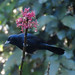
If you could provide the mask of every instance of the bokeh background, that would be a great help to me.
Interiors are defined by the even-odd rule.
[[[4,43],[7,39],[9,35],[16,34],[17,34],[21,33],[20,29],[16,27],[16,19],[21,16],[21,11],[22,9],[30,7],[32,11],[33,10],[34,10],[36,14],[36,18],[37,18],[39,24],[38,28],[38,32],[35,33],[33,29],[31,29],[27,32],[30,33],[31,33],[41,38],[47,42],[49,44],[54,45],[61,48],[65,49],[65,54],[61,56],[52,53],[52,52],[45,50],[47,51],[38,50],[35,54],[29,55],[27,55],[24,63],[23,70],[23,75],[48,75],[48,71],[49,73],[49,75],[75,75],[75,1],[73,0],[0,0],[0,75],[19,75],[19,72],[21,60],[22,52],[20,49],[15,46],[10,45],[6,46],[3,47]],[[50,62],[50,67],[49,65]]]

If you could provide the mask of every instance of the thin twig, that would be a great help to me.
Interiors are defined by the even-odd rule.
[[[27,41],[27,33],[28,29],[25,29],[24,41],[23,51],[23,55],[21,64],[20,75],[22,75],[23,67],[25,56],[26,47]]]
[[[47,75],[49,75],[50,67],[50,63],[49,61],[48,66]]]

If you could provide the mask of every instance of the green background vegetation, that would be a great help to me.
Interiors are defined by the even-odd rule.
[[[28,32],[40,37],[48,43],[52,45],[57,45],[55,46],[60,47],[64,49],[65,49],[65,54],[61,56],[52,53],[52,52],[45,50],[47,51],[44,51],[40,50],[36,52],[37,53],[31,55],[27,55],[25,61],[23,68],[23,75],[47,75],[48,65],[48,63],[50,63],[50,67],[49,74],[52,75],[74,75],[75,73],[75,1],[73,0],[0,0],[0,75],[19,75],[20,64],[21,62],[22,51],[18,48],[14,46],[10,45],[6,47],[3,47],[4,42],[7,40],[8,36],[13,34],[17,34],[21,33],[20,29],[16,27],[16,19],[22,14],[20,14],[22,9],[30,7],[32,11],[33,10],[34,10],[36,14],[36,18],[37,18],[39,24],[38,28],[38,32],[36,32],[35,34],[34,29],[30,29]]]

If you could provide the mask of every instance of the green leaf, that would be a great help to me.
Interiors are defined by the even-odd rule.
[[[7,35],[3,34],[5,33],[0,33],[0,44],[5,42],[7,38]]]
[[[33,8],[34,12],[35,10],[36,15],[39,13],[42,7],[42,4],[41,4],[36,1],[35,3],[34,1]]]
[[[68,29],[66,36],[70,39],[73,39],[71,38],[75,37],[75,31],[71,29]]]
[[[58,19],[57,18],[51,15],[45,15],[47,16],[42,16],[38,19],[39,27],[38,25],[38,30],[42,28],[42,27],[50,22],[50,21],[54,20]]]
[[[1,24],[5,25],[3,24],[5,24],[7,20],[5,16],[3,15],[5,14],[0,14],[0,18]]]
[[[6,72],[12,68],[13,67],[15,66],[13,65],[20,65],[21,61],[21,55],[22,55],[21,51],[17,49],[17,51],[16,49],[13,53],[8,59],[5,64],[4,68],[5,72]]]
[[[52,33],[57,32],[58,28],[57,29],[58,23],[58,21],[56,20],[52,20],[54,21],[49,22],[46,27],[46,32],[50,33],[48,34],[54,34]]]
[[[41,51],[38,51],[34,54],[32,54],[31,58],[34,60],[39,58],[42,59],[44,55],[45,51],[39,50]]]
[[[59,31],[57,34],[58,38],[61,40],[65,38],[66,36],[66,31],[62,30],[63,31]]]
[[[47,62],[45,63],[50,62],[50,66],[49,75],[56,75],[58,71],[60,65],[60,61],[58,60],[58,56],[56,55],[51,56],[50,57],[48,56],[46,60]],[[47,64],[46,63],[46,65],[47,65]]]
[[[47,0],[39,0],[40,5],[41,4],[47,2]]]
[[[26,75],[24,74],[29,75],[30,75],[30,71],[32,66],[31,63],[29,63],[25,62],[23,66],[23,75]]]
[[[73,50],[71,50],[67,49],[69,50],[65,49],[67,50],[64,55],[67,59],[69,59],[73,57]]]
[[[75,38],[73,39],[72,40],[71,45],[72,43],[72,48],[75,49]]]
[[[50,68],[49,75],[56,75],[58,71],[59,67],[60,66],[59,61],[53,61],[52,63],[51,61]]]
[[[14,2],[10,4],[10,5],[5,7],[5,11],[8,13],[12,12],[12,11],[15,6],[16,2],[14,0]]]
[[[29,1],[34,2],[30,0],[19,0],[17,4],[19,5],[17,6],[28,6],[29,8],[29,2],[31,2]]]
[[[64,57],[63,57],[61,61],[61,62],[63,65],[64,66],[69,69],[75,70],[75,63],[72,59],[68,59]],[[64,62],[65,62],[65,63],[64,64]]]
[[[30,62],[25,62],[23,66],[23,75],[43,75],[45,70],[44,64],[42,62],[42,66],[39,66],[39,68],[36,64],[36,62],[38,62],[36,59],[35,61],[33,60]],[[34,66],[35,64],[36,66],[37,67]],[[39,62],[39,64],[40,64],[40,63]]]
[[[75,17],[71,16],[67,16],[65,17],[61,20],[64,25],[75,30]]]
[[[51,0],[52,5],[55,6],[59,6],[59,4],[60,4],[62,0]]]
[[[75,70],[70,70],[63,68],[62,67],[61,74],[60,73],[56,75],[74,75],[75,74]]]
[[[57,8],[54,14],[60,21],[63,17],[64,17],[67,10],[65,5],[63,6],[61,6]]]
[[[5,16],[2,14],[0,14],[0,19],[1,21],[5,19]]]
[[[4,10],[3,11],[5,10],[3,9],[6,5],[9,1],[10,3],[10,0],[5,0],[0,6],[0,10]]]

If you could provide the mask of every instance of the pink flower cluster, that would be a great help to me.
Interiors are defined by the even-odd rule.
[[[37,24],[38,26],[37,20],[35,20],[33,21],[34,17],[35,19],[35,12],[33,11],[29,12],[29,9],[31,8],[25,8],[24,11],[22,11],[21,15],[22,13],[22,17],[18,18],[16,21],[17,27],[20,27],[21,25],[21,30],[23,33],[24,29],[29,28],[30,28],[34,27],[36,32],[37,30]]]

